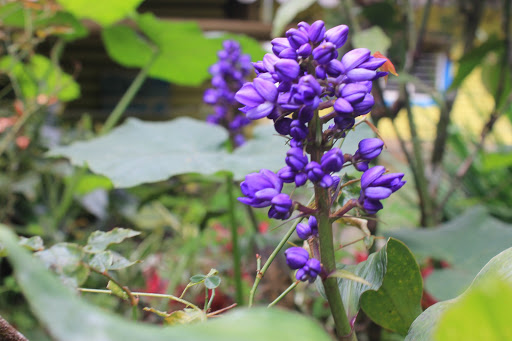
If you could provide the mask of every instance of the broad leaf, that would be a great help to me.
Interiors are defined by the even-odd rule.
[[[408,327],[421,311],[420,304],[422,289],[422,283],[419,269],[412,254],[404,244],[394,239],[389,239],[385,247],[373,254],[365,261],[360,263],[356,266],[346,267],[345,269],[364,279],[369,285],[347,279],[337,280],[349,320],[353,319],[357,314],[361,305],[365,313],[377,323],[388,329],[394,330],[403,333],[407,332]]]
[[[512,287],[512,248],[509,248],[491,259],[477,275],[468,290],[458,297],[454,299],[438,303],[430,307],[417,318],[412,325],[407,336],[406,341],[426,341],[437,340],[441,341],[456,340],[505,340],[511,338],[506,336],[506,331],[510,334],[510,324],[508,311],[510,310]],[[493,335],[494,331],[501,334],[504,338],[477,338],[483,336]],[[509,287],[489,282],[497,279]],[[455,329],[459,336],[450,338]],[[439,328],[437,334],[435,339],[434,331]],[[444,314],[447,314],[447,321],[444,321]],[[473,334],[465,334],[467,330]],[[499,317],[501,311],[505,311]],[[471,335],[467,339],[466,335]]]
[[[391,40],[382,29],[378,26],[372,26],[371,28],[354,33],[352,40],[353,44],[355,48],[367,48],[374,52],[380,52],[386,55],[386,52],[391,45]]]
[[[272,36],[276,37],[282,34],[285,28],[296,16],[296,15],[305,10],[315,3],[317,0],[290,0],[280,5],[280,6],[276,12],[273,22],[272,32]]]
[[[8,250],[8,256],[18,282],[35,315],[44,325],[56,341],[87,341],[91,340],[114,341],[135,341],[144,340],[161,341],[174,340],[193,341],[205,339],[212,341],[237,341],[242,340],[251,341],[270,340],[283,341],[287,340],[294,341],[304,340],[327,341],[331,339],[316,322],[298,314],[281,310],[256,308],[249,310],[240,309],[228,314],[221,318],[191,326],[177,326],[170,328],[128,321],[93,306],[82,300],[65,287],[32,256],[18,245],[16,236],[6,226],[0,225],[0,240]]]
[[[143,0],[107,0],[109,1],[101,0],[57,0],[57,2],[70,12],[79,18],[84,18],[93,20],[104,26],[110,25],[132,14]]]
[[[69,243],[59,243],[54,245],[50,248],[36,253],[35,254],[46,266],[48,268],[57,273],[65,284],[69,286],[74,287],[81,285],[87,278],[89,274],[89,268],[83,264],[82,260],[84,253],[82,249],[78,245]]]
[[[251,38],[244,36],[230,34],[215,38],[206,38],[197,23],[192,21],[173,21],[157,19],[154,15],[148,13],[136,16],[136,21],[145,37],[138,33],[133,28],[123,25],[110,26],[102,31],[102,38],[109,56],[121,65],[128,67],[137,67],[141,68],[148,64],[154,53],[158,54],[148,72],[149,76],[177,84],[198,86],[210,76],[207,69],[217,61],[216,52],[222,48],[222,40],[227,39],[232,39],[240,42],[243,53],[251,54],[252,60],[260,60],[264,54],[258,42]]]
[[[141,233],[130,229],[120,228],[115,228],[108,232],[99,231],[95,231],[90,235],[88,239],[87,244],[84,248],[85,251],[91,253],[96,253],[104,251],[109,245],[114,244],[118,244],[127,238],[131,238],[140,234]]]
[[[443,260],[449,264],[449,268],[437,269],[426,279],[425,289],[438,300],[444,300],[456,297],[464,291],[481,268],[495,255],[509,247],[512,239],[512,227],[488,215],[485,209],[481,207],[473,207],[462,215],[436,228],[428,229],[403,229],[386,233],[386,235],[403,241],[414,253],[420,263],[428,259]]]
[[[28,98],[34,98],[39,95],[43,94],[51,97],[55,96],[62,101],[70,101],[79,97],[80,93],[79,86],[72,77],[53,65],[47,57],[36,54],[31,56],[27,64],[25,64],[15,60],[8,55],[0,59],[0,70],[6,72],[17,79],[22,91],[23,95]]]
[[[209,289],[213,289],[217,288],[220,284],[221,282],[221,278],[217,276],[207,276],[204,281],[204,285]]]
[[[250,172],[258,171],[263,167],[276,171],[285,165],[284,160],[287,148],[285,138],[273,135],[273,128],[269,126],[255,128],[255,137],[230,155],[222,146],[228,137],[227,133],[223,128],[188,118],[181,118],[167,122],[145,122],[135,119],[128,119],[126,123],[104,136],[84,142],[78,142],[66,147],[59,147],[50,151],[50,156],[64,156],[70,158],[73,164],[82,166],[86,163],[92,171],[106,176],[111,179],[115,187],[130,187],[145,183],[161,181],[175,175],[189,173],[212,174],[221,171],[231,171],[236,181],[242,179]]]
[[[102,273],[111,270],[119,270],[131,266],[137,262],[131,262],[119,254],[115,252],[111,251],[105,251],[103,252],[97,253],[93,256],[89,262],[89,265],[93,268]]]

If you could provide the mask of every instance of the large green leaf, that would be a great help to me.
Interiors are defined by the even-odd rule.
[[[82,166],[86,163],[92,171],[106,176],[111,179],[115,187],[129,187],[144,183],[161,181],[178,174],[190,173],[211,174],[224,170],[232,172],[237,180],[243,179],[246,174],[264,168],[276,171],[283,166],[286,153],[285,138],[273,135],[271,126],[258,127],[255,131],[253,140],[249,141],[232,154],[227,153],[222,145],[227,139],[227,133],[223,128],[188,118],[179,118],[168,122],[145,122],[135,119],[129,119],[121,126],[104,136],[84,142],[78,142],[66,147],[59,147],[51,150],[50,155],[69,157],[73,164]]]
[[[361,307],[369,317],[377,323],[388,329],[400,332],[405,334],[410,325],[421,312],[420,302],[422,293],[422,281],[418,266],[410,250],[400,241],[393,239],[389,239],[385,247],[373,254],[365,261],[353,267],[346,267],[345,269],[366,280],[370,285],[346,279],[339,279],[338,283],[347,314],[350,319],[354,318]]]
[[[386,54],[387,50],[391,45],[391,40],[382,29],[378,26],[372,26],[371,28],[354,33],[352,40],[355,48],[367,48],[374,52],[380,52]]]
[[[193,21],[173,21],[157,19],[151,12],[134,17],[139,28],[146,37],[142,37],[133,28],[123,25],[110,26],[102,31],[102,36],[107,52],[112,59],[126,67],[144,67],[151,59],[153,52],[158,54],[148,73],[152,77],[179,84],[197,86],[210,77],[208,70],[209,66],[216,62],[216,52],[221,49],[223,39],[231,39],[239,41],[243,52],[250,54],[253,60],[260,60],[264,53],[258,42],[249,37],[237,35],[223,35],[217,38],[206,38],[197,23]]]
[[[51,61],[46,57],[41,55],[36,54],[31,56],[29,62],[25,64],[14,59],[10,56],[6,56],[0,59],[0,70],[8,73],[11,77],[15,77],[21,88],[23,95],[28,98],[34,98],[40,94],[44,94],[50,96],[55,96],[62,101],[70,101],[79,97],[80,93],[79,86],[72,77],[53,65]]]
[[[106,232],[100,231],[95,231],[90,235],[88,239],[87,244],[84,249],[86,252],[93,253],[97,253],[106,250],[109,245],[114,244],[118,244],[125,240],[125,239],[134,237],[141,234],[140,232],[129,229],[121,228],[115,228],[110,231]]]
[[[430,258],[437,260],[442,260],[449,263],[449,268],[437,269],[426,279],[425,286],[426,290],[438,300],[445,300],[455,297],[464,291],[481,268],[495,255],[509,247],[512,239],[512,227],[488,215],[485,209],[481,207],[473,207],[457,218],[436,228],[428,229],[405,229],[387,232],[386,235],[403,241],[413,252],[420,262]]]
[[[107,0],[109,1],[101,0],[56,0],[61,5],[68,11],[72,13],[79,18],[84,18],[93,20],[104,26],[110,25],[132,14],[143,0]]]
[[[233,341],[286,340],[295,341],[304,340],[327,341],[331,339],[317,323],[301,315],[274,309],[255,308],[250,310],[237,310],[213,321],[187,326],[178,326],[170,328],[128,321],[91,305],[82,300],[65,287],[33,257],[21,247],[17,245],[17,237],[4,225],[0,225],[0,240],[8,251],[10,263],[14,269],[15,276],[36,317],[42,322],[56,341],[87,341],[91,340],[114,341],[135,341],[144,340],[163,341],[174,340],[195,341],[199,340],[220,341]]]
[[[508,248],[490,260],[474,279],[469,289],[457,298],[435,304],[422,313],[413,323],[405,341],[427,341],[436,340],[440,341],[463,340],[507,340],[511,338],[511,328],[509,312],[512,301],[512,248]],[[496,280],[503,283],[497,285]]]

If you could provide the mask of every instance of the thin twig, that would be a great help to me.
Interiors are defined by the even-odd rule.
[[[11,325],[1,316],[0,317],[0,340],[5,341],[28,341],[28,339]]]

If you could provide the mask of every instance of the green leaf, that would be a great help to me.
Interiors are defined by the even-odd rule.
[[[23,28],[25,24],[25,12],[22,1],[18,2],[3,3],[0,7],[0,20],[3,26],[12,27]]]
[[[0,225],[0,241],[8,249],[10,263],[13,268],[18,283],[31,307],[33,312],[56,341],[86,341],[91,340],[114,341],[137,341],[142,340],[163,341],[174,340],[193,341],[205,339],[212,341],[258,341],[262,340],[291,341],[327,341],[331,339],[319,324],[299,314],[276,309],[254,308],[250,310],[239,309],[227,314],[221,319],[216,319],[191,326],[186,325],[169,328],[126,320],[93,306],[82,300],[65,287],[35,259],[18,245],[16,236],[5,226]]]
[[[106,1],[102,0],[58,0],[56,1],[67,10],[72,13],[77,17],[82,19],[83,18],[94,20],[103,26],[108,26],[132,14],[143,0],[110,0]]]
[[[488,172],[499,169],[507,168],[512,166],[512,149],[507,151],[503,150],[504,151],[493,153],[486,153],[483,157],[483,164],[484,170]]]
[[[481,73],[482,83],[490,94],[494,97],[495,101],[500,100],[497,104],[497,110],[501,110],[506,103],[512,88],[512,78],[510,66],[506,62],[503,66],[504,49],[500,49],[497,53],[491,53],[485,58],[481,64],[482,69]],[[499,99],[495,98],[501,90],[501,94]]]
[[[490,216],[484,208],[476,206],[468,210],[463,214],[449,222],[435,228],[425,229],[403,229],[395,231],[385,232],[386,236],[396,238],[404,242],[412,251],[420,263],[424,262],[428,259],[441,260],[445,261],[449,264],[449,268],[437,269],[425,280],[425,288],[435,299],[442,300],[454,298],[465,290],[481,268],[495,255],[509,247],[512,239],[512,226],[502,222]]]
[[[36,27],[43,33],[47,35],[55,35],[63,38],[67,41],[70,41],[85,37],[89,33],[87,29],[75,16],[68,12],[58,11],[50,17],[43,16],[34,23]]]
[[[130,187],[145,183],[161,181],[175,175],[189,173],[212,174],[222,171],[231,171],[236,181],[242,179],[251,172],[258,171],[262,165],[269,169],[276,171],[285,165],[284,160],[286,153],[286,140],[274,134],[272,126],[257,127],[254,132],[254,138],[230,154],[222,147],[228,136],[223,128],[188,118],[180,118],[167,122],[145,122],[132,118],[108,134],[95,139],[83,142],[77,142],[69,146],[56,148],[50,151],[49,156],[64,156],[70,158],[73,164],[81,166],[87,164],[92,171],[106,176],[111,179],[115,187]]]
[[[476,276],[468,289],[458,297],[447,301],[440,302],[428,308],[413,322],[405,341],[427,341],[436,340],[440,341],[455,340],[503,340],[510,339],[510,337],[497,338],[477,337],[489,335],[484,333],[501,333],[505,331],[510,333],[509,311],[512,286],[512,248],[509,248],[491,259]],[[446,338],[454,332],[458,332],[461,337]],[[489,281],[497,280],[508,286],[508,288]],[[434,332],[438,329],[437,335],[440,338],[434,338]],[[466,339],[466,331],[472,332]],[[447,316],[447,321],[443,320],[445,312]],[[472,322],[474,317],[477,322]],[[503,310],[507,313],[499,313]],[[456,317],[458,321],[454,322]]]
[[[109,280],[107,284],[107,289],[111,290],[112,294],[113,294],[116,296],[128,301],[129,299],[129,298],[126,292],[118,285],[114,282]]]
[[[107,271],[111,265],[113,261],[113,256],[111,251],[103,251],[105,252],[96,253],[89,262],[89,265],[94,269],[100,272],[101,273],[103,273]]]
[[[368,282],[364,279],[358,276],[357,276],[350,272],[346,270],[342,269],[338,269],[329,275],[328,277],[335,277],[343,279],[347,279],[361,283],[366,285],[371,286],[371,283]]]
[[[21,88],[23,95],[28,98],[34,98],[41,94],[49,96],[55,96],[62,101],[70,101],[79,97],[80,93],[80,89],[78,85],[71,76],[63,72],[58,68],[55,67],[47,57],[36,54],[30,57],[28,64],[24,64],[15,60],[10,56],[6,56],[0,59],[0,70],[6,72],[12,77],[16,78]]]
[[[405,335],[413,321],[422,311],[421,307],[422,289],[423,284],[419,268],[412,254],[405,245],[392,239],[388,242],[387,251],[387,257],[386,272],[382,284],[378,290],[369,290],[363,293],[360,300],[361,307],[367,316],[371,318],[374,322],[389,330]]]
[[[63,282],[67,285],[74,287],[78,286],[85,282],[89,274],[89,269],[83,264],[82,260],[84,256],[84,253],[81,247],[75,244],[67,243],[59,243],[54,245],[50,248],[36,253],[35,254],[46,266],[48,268],[57,273]]]
[[[191,277],[190,278],[190,283],[195,284],[199,283],[205,280],[206,276],[205,275],[197,274],[199,275],[195,275]]]
[[[220,284],[221,282],[221,278],[217,276],[208,276],[210,277],[206,277],[204,281],[205,286],[209,289],[213,289],[217,288]]]
[[[42,251],[44,248],[44,243],[41,237],[39,236],[34,236],[29,238],[21,237],[20,238],[19,244],[23,246],[30,251]]]
[[[273,20],[272,35],[274,37],[280,36],[284,31],[285,27],[301,12],[307,9],[314,4],[317,0],[290,0],[280,5],[276,12],[275,16]]]
[[[504,42],[495,36],[492,36],[482,44],[465,54],[458,62],[458,69],[456,74],[450,87],[450,90],[452,90],[459,87],[465,79],[473,70],[477,66],[481,64],[487,54],[491,51],[496,50],[504,46]]]
[[[74,187],[74,192],[78,195],[82,196],[99,189],[109,190],[113,188],[112,182],[106,177],[98,175],[92,174],[87,174],[82,176],[81,176],[77,183],[75,189]],[[73,176],[65,180],[71,180]]]
[[[110,57],[111,58],[118,63],[126,67],[142,67],[150,61],[152,56],[154,47],[132,28],[124,25],[115,25],[103,29],[101,33],[103,42]]]
[[[361,306],[372,319],[386,328],[404,333],[417,315],[421,312],[420,303],[422,291],[422,283],[419,269],[411,252],[402,242],[391,238],[383,248],[377,252],[370,255],[366,261],[360,263],[356,266],[346,266],[346,270],[365,280],[369,285],[347,279],[339,279],[338,283],[349,321],[356,316]]]
[[[370,49],[373,53],[378,52],[385,54],[391,45],[391,40],[382,29],[378,26],[373,26],[373,27],[354,33],[352,38],[353,44],[355,48],[365,48]]]
[[[114,244],[118,244],[128,238],[131,238],[140,234],[140,232],[129,229],[121,228],[115,228],[108,232],[96,231],[91,234],[88,239],[87,244],[84,248],[85,251],[91,253],[97,253],[106,250],[109,245]]]

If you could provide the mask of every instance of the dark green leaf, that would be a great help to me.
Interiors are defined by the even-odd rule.
[[[140,234],[140,232],[129,229],[121,228],[115,228],[108,232],[96,231],[91,234],[88,239],[87,244],[84,248],[85,251],[91,253],[97,253],[106,250],[109,245],[114,244],[118,244],[127,238],[131,238]]]
[[[79,18],[85,18],[93,20],[104,26],[110,25],[132,14],[143,0],[110,0],[106,1],[102,0],[57,0],[57,2],[63,6],[67,10]]]
[[[414,257],[410,251],[405,245],[398,241],[390,239],[386,247],[387,257],[386,272],[382,284],[378,290],[369,290],[363,293],[360,300],[361,307],[367,316],[368,316],[375,322],[385,328],[399,333],[405,335],[413,321],[422,311],[420,303],[422,296],[422,278],[417,264]]]
[[[428,259],[443,260],[449,264],[448,268],[434,270],[433,274],[426,279],[425,289],[437,299],[442,300],[454,298],[465,290],[481,268],[495,255],[509,247],[512,239],[512,227],[490,216],[483,207],[473,207],[457,218],[436,228],[426,229],[403,229],[386,233],[386,235],[403,241],[412,251],[416,256],[419,262],[423,262]]]
[[[75,295],[46,270],[32,257],[18,245],[16,236],[5,226],[0,226],[0,240],[9,252],[9,259],[21,288],[35,315],[42,323],[56,341],[87,341],[91,340],[114,341],[137,341],[142,340],[163,341],[173,340],[194,341],[206,339],[210,341],[258,341],[262,340],[277,341],[327,341],[331,339],[316,322],[298,314],[281,310],[257,308],[249,310],[239,309],[227,314],[223,318],[189,326],[177,326],[170,328],[128,321],[90,305]]]
[[[197,274],[199,275],[195,275],[190,278],[190,282],[194,284],[202,282],[207,277],[204,275]]]
[[[221,282],[221,278],[217,276],[215,276],[205,277],[204,282],[205,286],[209,289],[213,289],[217,288],[220,284]]]

